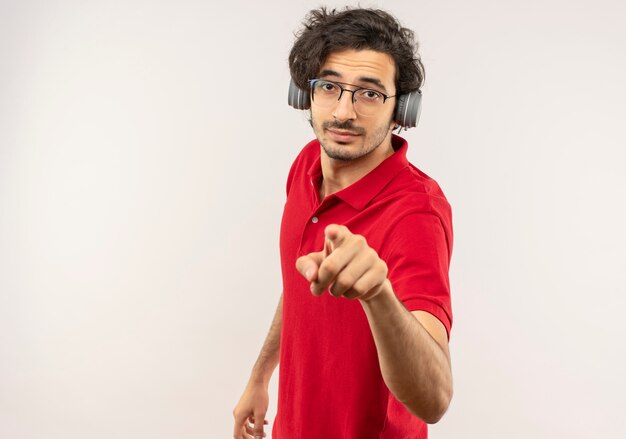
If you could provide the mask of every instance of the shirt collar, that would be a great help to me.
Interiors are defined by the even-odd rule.
[[[401,137],[396,135],[392,135],[392,145],[395,152],[382,162],[374,169],[353,184],[332,195],[347,203],[357,210],[363,210],[369,203],[400,171],[409,165],[406,155],[408,144],[406,140]],[[322,175],[320,157],[318,156],[309,169],[308,173],[315,190],[318,190]]]

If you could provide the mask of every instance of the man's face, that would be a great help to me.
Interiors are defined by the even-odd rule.
[[[391,133],[394,123],[392,119],[395,103],[395,98],[388,99],[375,114],[364,116],[356,112],[352,99],[352,93],[346,91],[332,107],[319,107],[313,98],[311,106],[311,121],[315,134],[327,156],[333,159],[344,161],[355,160],[369,155],[383,144],[390,146]],[[371,50],[354,50],[350,49],[330,54],[321,67],[318,78],[353,85],[342,85],[345,89],[353,90],[358,87],[364,87],[381,92],[388,96],[396,95],[395,82],[395,62],[388,54]]]

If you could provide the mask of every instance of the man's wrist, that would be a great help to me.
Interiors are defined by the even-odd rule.
[[[384,303],[390,300],[395,300],[395,294],[392,287],[391,283],[387,277],[377,290],[371,293],[369,291],[361,300],[362,304],[370,306],[374,305],[375,306],[379,303]]]
[[[249,379],[249,385],[257,385],[268,386],[272,376],[274,368],[270,370],[264,369],[259,369],[261,370],[255,368],[252,373]]]
[[[249,386],[259,386],[268,387],[271,376],[271,374],[269,377],[259,376],[252,375],[249,380],[248,383]]]

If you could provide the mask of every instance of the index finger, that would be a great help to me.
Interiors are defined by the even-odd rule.
[[[342,225],[332,224],[325,227],[325,236],[327,240],[329,240],[333,248],[340,246],[351,233],[348,228]]]

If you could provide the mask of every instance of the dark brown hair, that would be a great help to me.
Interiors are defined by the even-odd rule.
[[[322,8],[309,11],[303,23],[304,28],[296,34],[296,39],[289,56],[289,66],[291,75],[297,86],[305,90],[309,89],[308,80],[317,76],[324,61],[333,52],[349,49],[360,50],[368,49],[386,53],[395,60],[396,74],[395,82],[397,94],[403,94],[420,89],[424,81],[424,67],[418,55],[418,45],[411,30],[401,26],[397,19],[387,12],[376,9],[353,8],[347,7],[341,11]]]

